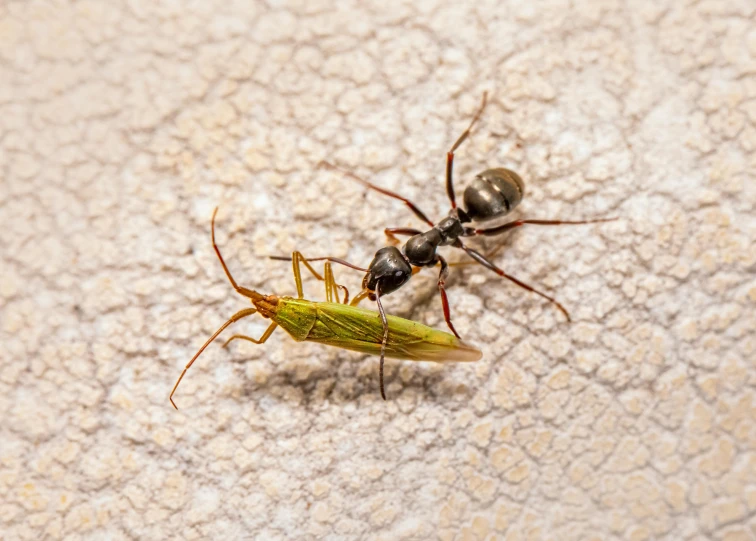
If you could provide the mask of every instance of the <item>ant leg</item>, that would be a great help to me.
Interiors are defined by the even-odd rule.
[[[575,225],[608,222],[617,220],[619,218],[606,218],[602,219],[597,219],[578,221],[535,220],[518,220],[495,227],[487,229],[468,229],[467,236],[475,236],[479,235],[490,236],[494,236],[515,228],[526,224],[541,225]],[[501,242],[492,250],[485,255],[488,260],[496,256],[505,244]],[[467,266],[476,263],[473,261],[450,262],[449,266]]]
[[[387,344],[389,329],[386,315],[380,300],[380,281],[376,286],[375,294],[380,316],[382,321],[384,331],[381,346],[379,373],[379,382],[381,395],[384,401],[386,400],[384,381],[384,369],[385,349]]]
[[[272,322],[263,334],[260,339],[255,339],[251,337],[243,335],[237,334],[232,336],[224,343],[223,348],[227,347],[230,342],[235,339],[239,339],[248,341],[252,342],[256,344],[262,344],[266,342],[270,337],[275,329],[279,324],[275,322]]]
[[[472,235],[477,235],[492,236],[497,235],[514,228],[528,224],[537,225],[574,225],[598,223],[613,221],[617,220],[617,218],[606,218],[602,219],[598,219],[575,221],[543,220],[517,220],[492,228],[472,229]]]
[[[479,119],[487,103],[487,92],[484,91],[481,104],[479,109],[468,127],[457,140],[448,152],[447,154],[446,175],[446,191],[451,204],[452,209],[456,208],[455,194],[454,194],[452,173],[453,169],[454,153],[457,149],[466,139],[469,135],[474,125]]]
[[[448,263],[449,268],[450,267],[455,267],[470,266],[478,263],[475,261],[470,261],[466,260],[464,261],[456,261]],[[491,257],[491,253],[486,255],[487,258]]]
[[[541,292],[508,274],[488,260],[487,258],[475,250],[464,245],[460,242],[454,245],[455,246],[462,249],[473,259],[485,267],[493,271],[499,275],[513,282],[521,287],[538,295],[546,299],[555,305],[566,317],[568,321],[571,321],[569,314],[565,308],[557,301],[553,298]]]
[[[233,323],[238,320],[258,312],[255,308],[247,308],[236,313],[219,328],[205,343],[192,358],[185,367],[175,384],[169,396],[169,400],[175,409],[178,410],[176,405],[172,398],[184,376],[188,370],[199,356],[215,339],[220,333]],[[271,332],[273,331],[269,328]]]
[[[434,224],[419,207],[409,200],[398,194],[389,190],[380,187],[368,182],[352,173],[344,170],[326,161],[321,161],[318,165],[318,167],[325,167],[339,172],[355,180],[364,186],[380,193],[404,202],[417,217],[432,227]]]
[[[385,228],[384,231],[390,242],[395,245],[399,243],[399,239],[394,235],[403,235],[412,236],[423,233],[417,229],[411,228]]]
[[[514,228],[528,224],[535,225],[576,225],[598,223],[608,222],[617,220],[619,218],[605,218],[603,219],[596,219],[576,221],[542,220],[516,220],[493,228],[473,229],[471,234],[475,235],[494,236],[502,233]],[[489,258],[494,257],[502,247],[504,245],[500,243],[485,257]]]
[[[461,338],[455,329],[451,321],[449,304],[447,295],[445,289],[445,280],[448,275],[448,265],[445,259],[437,253],[436,260],[441,266],[438,281],[438,288],[441,295],[443,311],[446,323],[450,329],[457,338]]]

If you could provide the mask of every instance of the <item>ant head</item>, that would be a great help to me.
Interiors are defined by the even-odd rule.
[[[391,293],[399,288],[408,281],[412,274],[412,269],[406,257],[396,247],[390,246],[378,250],[368,268],[368,272],[363,279],[363,288],[375,292],[380,282],[380,295],[385,295]],[[370,300],[375,300],[375,294],[371,293],[369,296]]]
[[[430,266],[435,265],[436,259],[435,257],[437,248],[442,241],[442,235],[438,229],[433,228],[425,232],[412,236],[406,243],[404,247],[404,253],[411,264],[417,266]]]
[[[477,175],[471,184],[465,189],[463,198],[469,218],[476,221],[484,221],[504,216],[514,209],[521,202],[524,192],[524,184],[520,176],[515,172],[505,168],[488,169]]]

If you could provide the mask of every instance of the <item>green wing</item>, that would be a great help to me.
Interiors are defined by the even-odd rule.
[[[314,303],[317,313],[314,324],[310,329],[306,340],[360,352],[379,355],[383,336],[383,325],[378,312],[348,305],[333,303]],[[461,341],[451,334],[437,330],[413,321],[389,315],[387,319],[389,326],[389,333],[385,353],[386,357],[409,360],[442,362],[451,361],[475,361],[481,358],[482,354],[478,349]]]

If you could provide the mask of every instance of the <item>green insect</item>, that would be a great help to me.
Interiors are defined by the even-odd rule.
[[[468,362],[480,360],[482,354],[480,350],[463,342],[451,334],[431,328],[416,322],[385,314],[382,309],[378,312],[348,305],[349,293],[345,287],[335,282],[330,260],[325,262],[324,276],[319,275],[299,251],[292,254],[293,269],[298,298],[262,294],[238,285],[228,269],[215,241],[214,223],[217,212],[216,207],[211,220],[211,235],[213,246],[226,275],[237,293],[250,299],[254,307],[238,311],[212,335],[187,364],[170,393],[169,399],[174,408],[178,409],[172,397],[187,371],[198,357],[217,336],[231,324],[255,313],[273,321],[258,340],[241,334],[229,337],[224,346],[236,338],[262,344],[271,336],[276,327],[281,326],[295,341],[310,341],[363,353],[377,354],[381,356],[379,377],[381,394],[385,401],[383,374],[384,357],[421,361],[450,362]],[[317,302],[304,299],[301,274],[301,263],[318,279],[325,282],[326,302]],[[343,303],[339,299],[339,290],[345,291]]]

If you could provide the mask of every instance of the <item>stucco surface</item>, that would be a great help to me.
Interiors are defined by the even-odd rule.
[[[0,537],[4,539],[631,539],[753,539],[756,534],[756,4],[750,1],[338,2],[45,2],[0,2],[0,268]],[[442,185],[446,150],[466,126],[485,89],[492,99],[477,129],[457,154],[458,194],[475,173],[492,166],[512,167],[525,178],[527,195],[516,215],[535,218],[621,217],[608,225],[521,229],[508,235],[496,261],[510,273],[555,294],[573,314],[571,325],[550,305],[479,267],[458,267],[449,283],[453,315],[459,332],[485,352],[479,363],[458,366],[388,361],[387,403],[378,394],[376,358],[293,341],[279,330],[265,346],[213,344],[190,370],[171,409],[167,396],[183,365],[227,316],[246,305],[227,282],[209,244],[210,214],[219,204],[218,239],[237,281],[265,293],[294,294],[290,265],[259,257],[299,249],[310,255],[334,254],[364,266],[385,242],[382,227],[422,227],[406,208],[315,164],[324,158],[413,198],[436,220],[449,208]],[[433,271],[426,271],[385,301],[389,312],[444,328]],[[338,278],[356,292],[362,275],[337,267]],[[266,323],[252,317],[235,328],[259,337]],[[307,297],[323,300],[322,286],[308,278]]]

